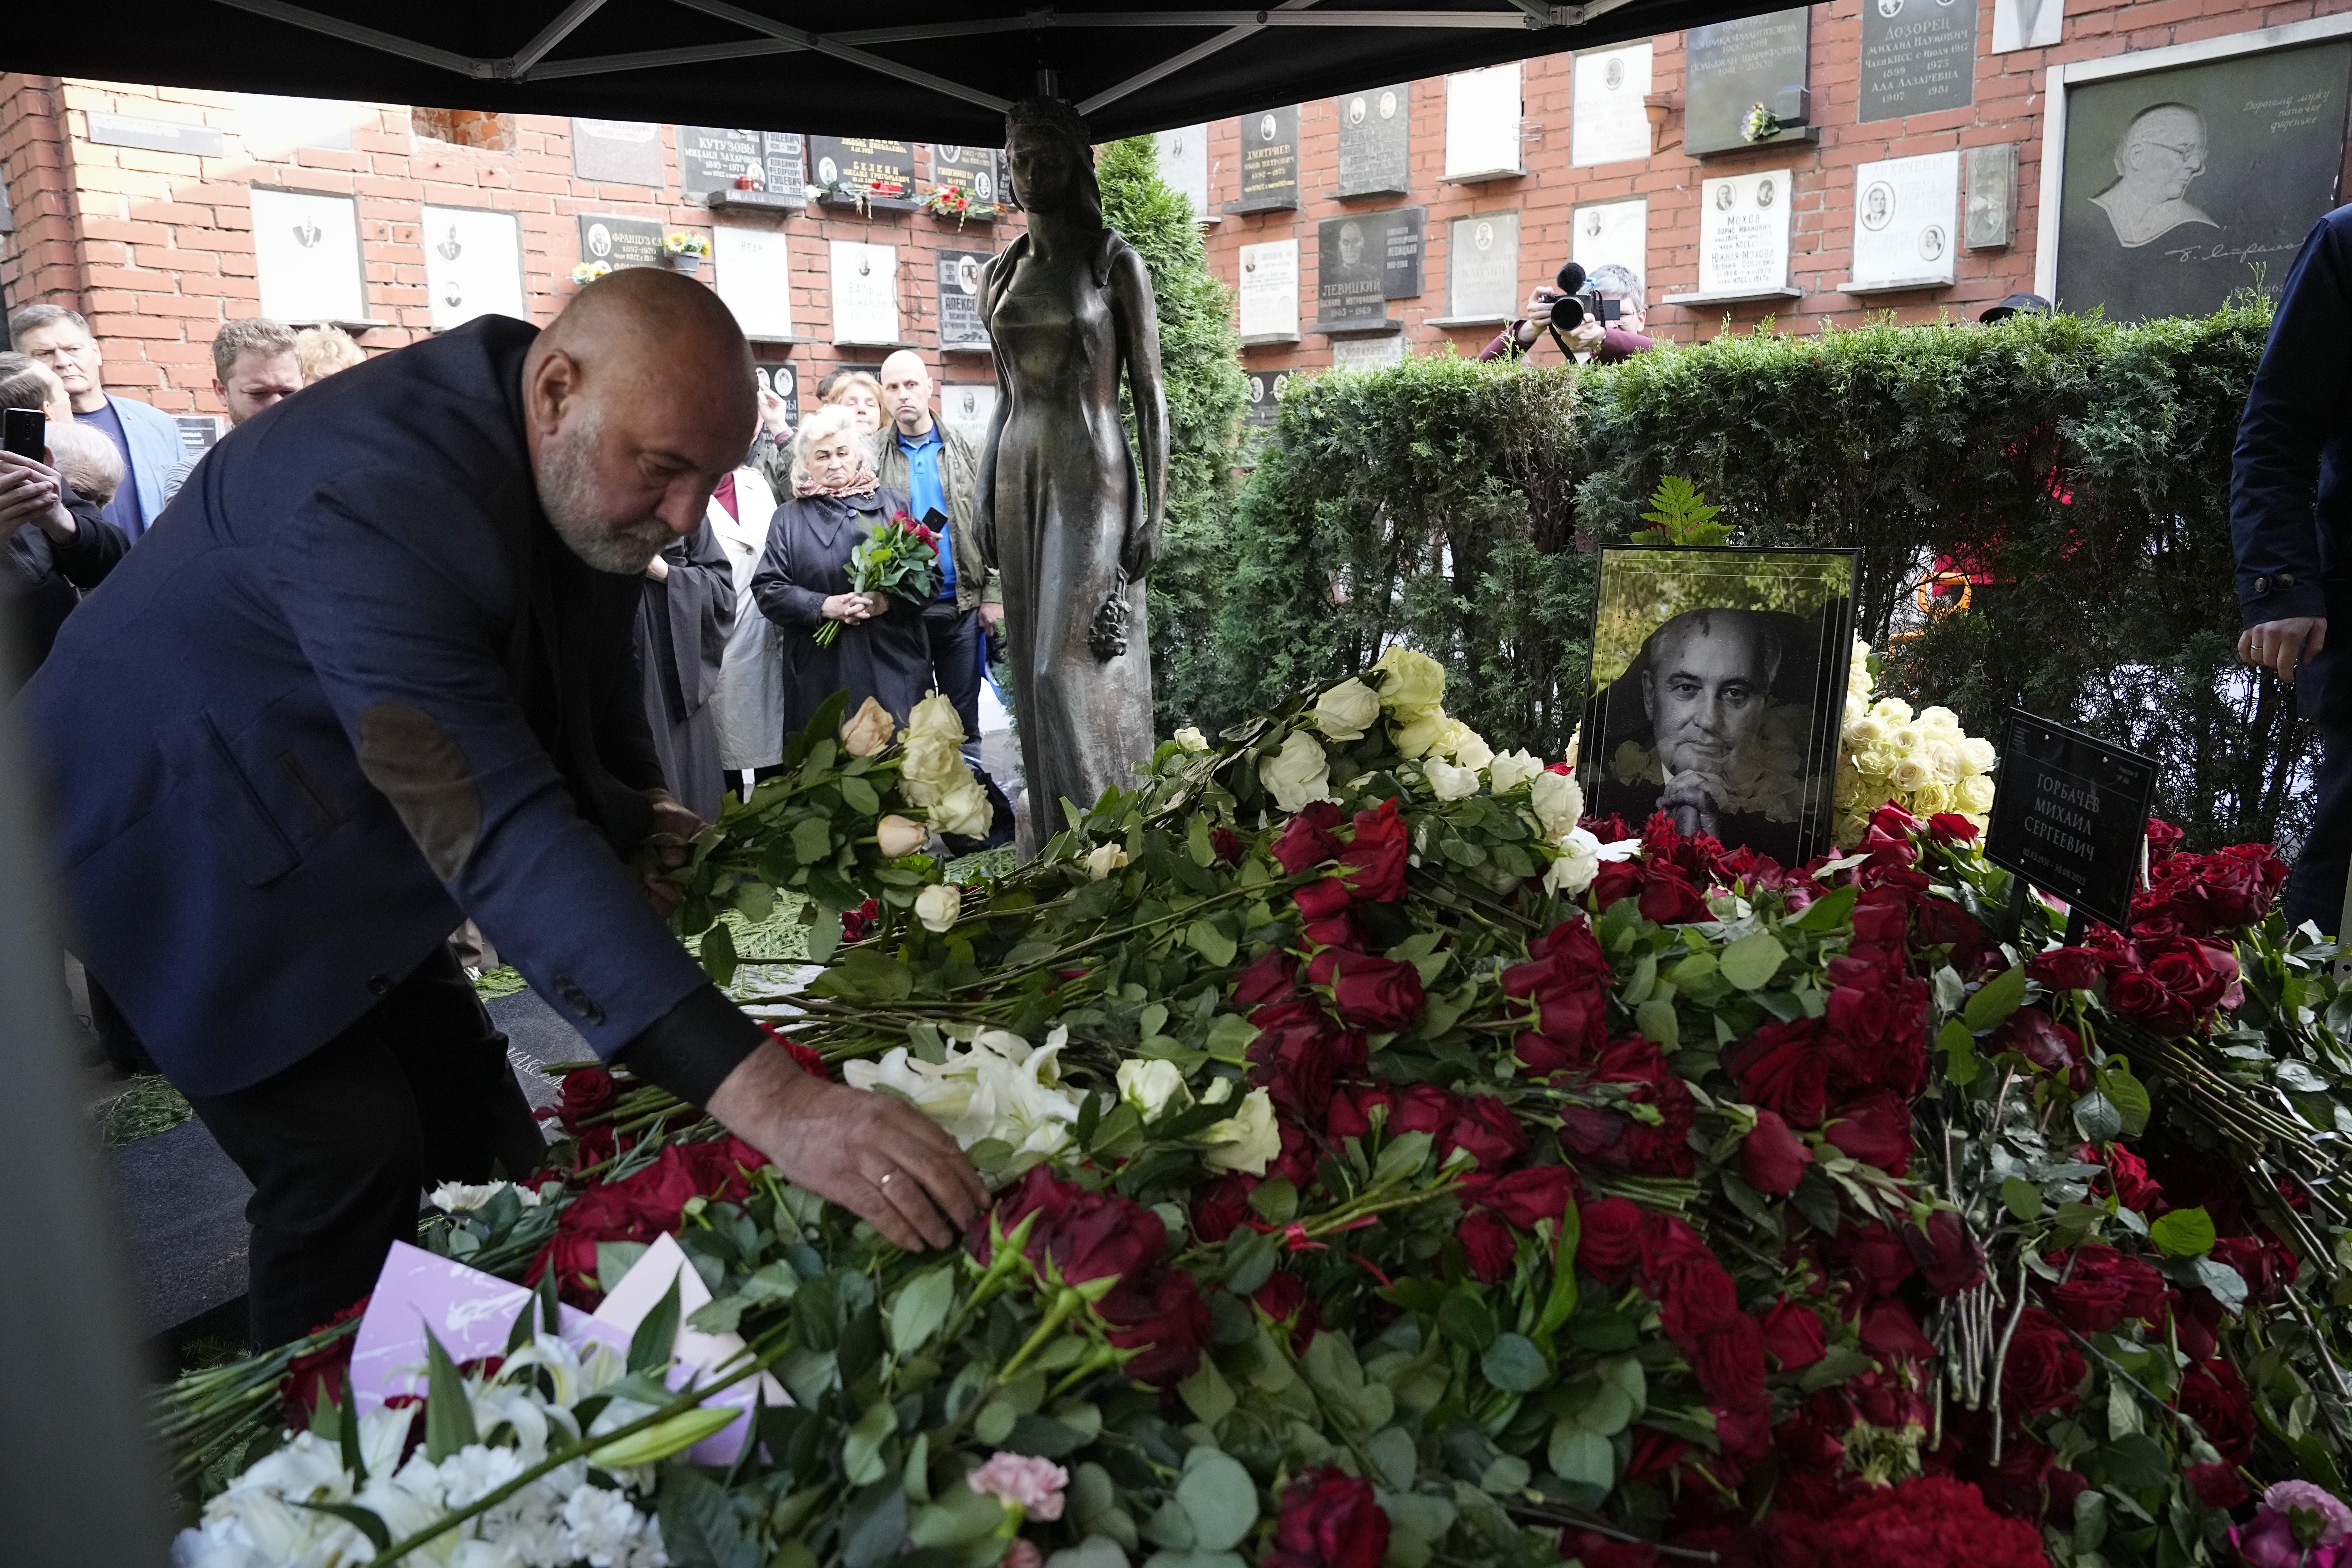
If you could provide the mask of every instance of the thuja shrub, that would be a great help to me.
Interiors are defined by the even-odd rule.
[[[1692,480],[1743,544],[1853,546],[1862,552],[1858,629],[1892,653],[1885,689],[1957,709],[1968,731],[1999,738],[2008,708],[2023,705],[2160,759],[2158,811],[2203,846],[2257,839],[2294,845],[2306,826],[2312,738],[2284,688],[2235,665],[2239,616],[2227,516],[2231,445],[2271,318],[2268,302],[2253,299],[2202,318],[2121,326],[2095,317],[2021,318],[1999,325],[1874,326],[1815,334],[1735,333],[1584,372],[1426,358],[1378,373],[1293,380],[1276,433],[1235,503],[1216,640],[1223,681],[1187,718],[1212,722],[1403,640],[1444,660],[1463,714],[1496,744],[1556,754],[1575,728],[1585,670],[1596,542],[1628,539],[1664,478]],[[1966,611],[1921,616],[1916,590],[1940,561],[1977,576]]]

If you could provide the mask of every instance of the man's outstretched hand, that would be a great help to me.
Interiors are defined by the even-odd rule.
[[[2298,665],[2324,651],[2327,625],[2326,617],[2294,617],[2259,624],[2242,632],[2238,647],[2239,658],[2248,665],[2273,669],[2284,682],[2293,683]]]
[[[961,1230],[989,1202],[988,1189],[976,1170],[945,1131],[905,1101],[886,1094],[847,1089],[809,1076],[776,1045],[763,1044],[742,1061],[712,1095],[707,1108],[723,1125],[772,1160],[786,1180],[850,1209],[895,1244],[910,1251],[952,1245]]]

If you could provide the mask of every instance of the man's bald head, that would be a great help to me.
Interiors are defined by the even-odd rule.
[[[727,308],[700,284],[659,268],[627,268],[587,285],[533,344],[522,371],[527,431],[540,499],[552,523],[572,551],[600,571],[640,573],[662,546],[698,527],[718,480],[740,463],[758,420],[755,384],[749,345]]]
[[[903,349],[889,355],[883,363],[879,377],[884,412],[901,434],[913,438],[922,437],[932,429],[930,405],[934,389],[928,367],[919,353]]]

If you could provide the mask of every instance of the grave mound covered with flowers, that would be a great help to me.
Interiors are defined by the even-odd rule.
[[[824,964],[789,1032],[803,1068],[908,1099],[950,1129],[995,1185],[996,1204],[951,1255],[903,1254],[651,1086],[586,1065],[566,1077],[555,1165],[523,1188],[446,1190],[413,1268],[470,1282],[497,1310],[445,1343],[376,1301],[293,1348],[184,1380],[159,1405],[201,1510],[180,1563],[682,1563],[807,1568],[1454,1568],[1460,1564],[2075,1564],[2332,1562],[2349,1527],[2342,1129],[2352,1130],[2352,1006],[2329,974],[2336,950],[2272,910],[2284,868],[2265,847],[2186,855],[2159,824],[2132,928],[2060,946],[2063,916],[2032,900],[2020,929],[1969,816],[1859,809],[1849,851],[1791,868],[1652,822],[1591,821],[1562,769],[1490,747],[1444,714],[1436,667],[1407,652],[1207,742],[1182,736],[1012,877],[959,888],[920,855],[885,857],[883,819],[926,806],[889,775],[913,766],[934,801],[955,793],[931,733],[845,747],[827,721],[680,868],[684,933],[730,973],[719,911],[803,893]]]

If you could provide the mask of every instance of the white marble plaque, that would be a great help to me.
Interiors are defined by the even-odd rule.
[[[289,160],[298,150],[307,148],[351,151],[355,125],[375,126],[376,111],[367,104],[345,100],[240,93],[236,95],[237,122],[247,156],[273,160]]]
[[[2057,45],[2063,32],[2064,0],[1995,0],[1990,53],[2001,53]]]
[[[713,225],[714,289],[734,315],[746,338],[753,340],[782,341],[792,337],[790,258],[786,235],[780,229]]]
[[[659,188],[666,183],[660,124],[574,117],[570,121],[573,169],[577,178],[606,184],[630,184]]]
[[[1376,337],[1333,340],[1334,369],[1349,371],[1370,371],[1401,364],[1404,357],[1405,342],[1402,333]]]
[[[1447,317],[1457,320],[1510,320],[1517,312],[1519,301],[1518,279],[1519,215],[1516,211],[1475,215],[1453,220],[1449,229]]]
[[[1587,166],[1647,159],[1651,153],[1651,130],[1643,100],[1652,88],[1652,46],[1648,42],[1578,54],[1574,58],[1571,110],[1571,165]]]
[[[950,383],[940,389],[940,417],[943,424],[971,437],[975,441],[984,440],[994,411],[998,390],[992,383]]]
[[[1851,281],[1857,287],[1886,289],[1909,284],[1925,286],[1951,283],[1955,279],[1960,154],[1957,150],[1861,164],[1857,168]]]
[[[367,321],[362,250],[353,197],[254,188],[250,195],[260,315],[291,324]]]
[[[1786,289],[1789,269],[1792,172],[1784,168],[1706,180],[1702,183],[1701,242],[1698,292],[1703,296],[1762,294]]]
[[[529,320],[523,289],[519,221],[513,214],[429,205],[422,207],[422,232],[432,330],[451,330],[481,315],[496,313]]]
[[[1208,125],[1201,124],[1156,132],[1159,169],[1164,182],[1192,201],[1196,222],[1211,216],[1207,152]]]
[[[1446,79],[1445,179],[1474,180],[1482,177],[1504,177],[1523,173],[1520,124],[1522,115],[1521,65],[1515,62],[1482,70],[1454,74]]]
[[[1299,329],[1298,283],[1299,270],[1299,242],[1292,238],[1241,247],[1238,293],[1240,335],[1244,343],[1297,340]]]
[[[852,241],[830,241],[832,326],[833,342],[838,344],[892,344],[901,341],[895,287],[896,247]]]
[[[1570,258],[1590,273],[1605,265],[1623,266],[1646,290],[1647,198],[1576,207],[1572,215]]]

